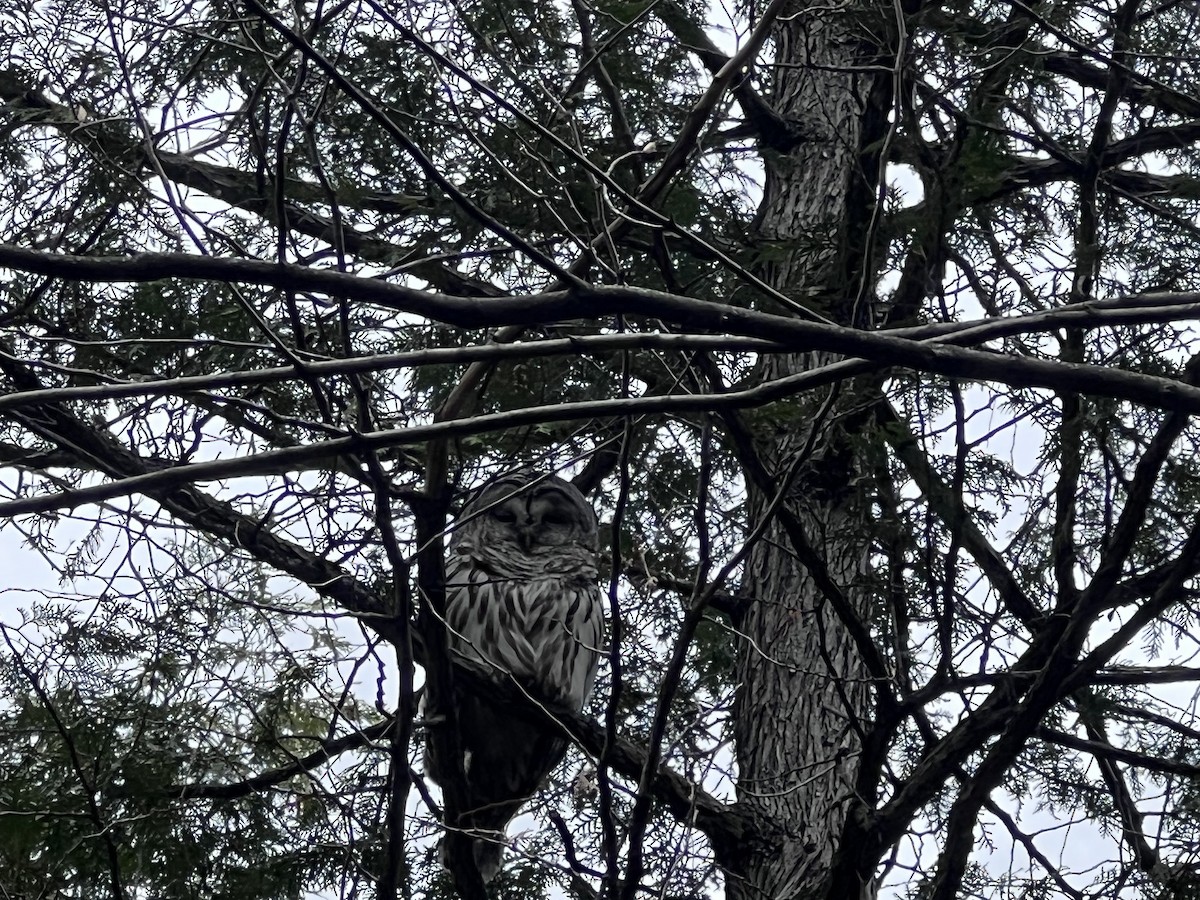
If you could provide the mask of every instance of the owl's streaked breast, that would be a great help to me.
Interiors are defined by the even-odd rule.
[[[457,653],[498,667],[522,680],[536,684],[549,697],[581,709],[594,680],[603,632],[602,603],[593,563],[590,576],[574,565],[566,572],[556,573],[534,560],[525,560],[537,573],[514,572],[501,576],[484,564],[478,552],[453,556],[447,571],[447,619],[452,631],[451,647]]]

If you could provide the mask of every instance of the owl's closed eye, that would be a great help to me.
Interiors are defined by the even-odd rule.
[[[594,547],[596,527],[594,513],[573,488],[558,479],[547,479],[528,488],[522,493],[511,496],[512,487],[497,486],[487,491],[474,506],[484,504],[486,521],[484,527],[490,540],[512,543],[520,553],[535,554],[576,541],[585,547]]]

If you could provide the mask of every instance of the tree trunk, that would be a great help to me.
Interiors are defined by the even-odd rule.
[[[787,411],[788,420],[763,423],[756,434],[747,480],[752,523],[758,520],[794,469],[786,505],[790,528],[774,522],[748,558],[744,588],[755,601],[741,618],[736,726],[739,798],[778,824],[780,846],[747,860],[744,881],[732,875],[726,888],[730,899],[813,898],[826,894],[832,862],[855,788],[860,733],[871,717],[870,686],[863,663],[819,579],[826,574],[862,621],[869,621],[863,578],[870,547],[868,509],[857,487],[859,466],[844,416],[849,392],[844,385],[839,396],[802,396]],[[887,128],[887,86],[865,66],[879,62],[857,35],[854,13],[825,5],[794,8],[777,26],[773,100],[779,112],[798,123],[813,139],[786,153],[765,153],[766,187],[759,215],[759,235],[764,251],[760,272],[773,286],[840,324],[862,324],[867,318],[872,268],[866,251],[879,163],[861,148],[877,148]],[[770,358],[760,369],[764,380],[794,373],[830,361],[820,353]],[[871,896],[870,872],[865,872],[860,896]]]

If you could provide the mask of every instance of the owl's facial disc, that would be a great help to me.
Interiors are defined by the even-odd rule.
[[[574,546],[594,551],[596,525],[594,511],[570,484],[554,478],[538,482],[522,484],[504,480],[488,489],[466,509],[467,513],[475,513],[480,530],[472,531],[468,523],[463,534],[472,533],[472,539],[478,546],[507,547],[516,553],[548,560]]]

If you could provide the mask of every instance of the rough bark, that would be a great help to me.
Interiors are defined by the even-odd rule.
[[[729,877],[730,898],[808,898],[826,895],[839,836],[854,797],[860,734],[872,716],[869,673],[844,622],[848,616],[868,620],[863,577],[869,546],[869,523],[856,487],[857,454],[845,413],[853,404],[852,391],[843,387],[840,395],[811,395],[757,428],[753,448],[742,447],[752,520],[764,514],[774,492],[787,484],[788,528],[776,521],[752,552],[746,568],[744,594],[760,599],[741,616],[736,727],[740,799],[786,829],[777,851],[746,860],[744,878]],[[761,274],[775,287],[842,324],[869,322],[870,273],[869,248],[878,163],[874,157],[886,128],[886,87],[871,69],[878,52],[861,41],[859,12],[813,4],[796,6],[778,25],[772,103],[785,117],[802,121],[814,140],[783,154],[766,152],[766,187],[757,225],[764,250]],[[765,378],[800,372],[829,359],[827,354],[797,354],[764,362]],[[871,896],[870,871],[862,873],[861,896]],[[831,601],[831,583],[850,610]]]

